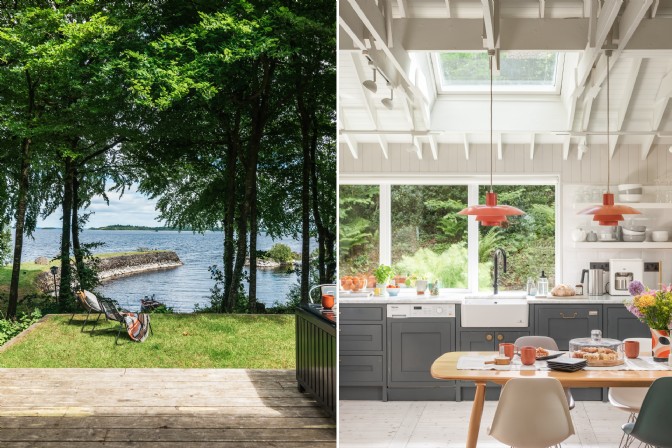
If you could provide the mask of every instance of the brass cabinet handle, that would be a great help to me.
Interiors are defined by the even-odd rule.
[[[493,335],[491,334],[487,334],[486,336],[486,340],[488,341],[492,341],[493,339]]]
[[[502,334],[498,334],[497,336],[497,340],[501,342],[502,341],[504,340],[504,336]]]
[[[561,312],[560,311],[560,316],[564,319],[575,319],[578,315],[577,311],[576,313],[575,311],[572,316],[565,316],[565,314]]]

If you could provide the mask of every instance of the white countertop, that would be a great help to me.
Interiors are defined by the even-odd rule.
[[[456,293],[440,294],[439,296],[406,294],[401,294],[396,297],[349,297],[344,294],[339,295],[338,301],[342,304],[387,304],[410,303],[422,304],[427,303],[446,304],[462,304],[467,293]],[[549,297],[545,298],[529,297],[527,299],[528,304],[621,304],[630,297],[628,296],[613,296],[605,294],[601,296],[582,296],[560,297]]]

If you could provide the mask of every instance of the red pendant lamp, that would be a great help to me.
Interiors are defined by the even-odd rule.
[[[607,58],[607,156],[608,165],[607,168],[607,192],[603,194],[603,204],[600,206],[593,206],[579,212],[579,214],[588,215],[593,215],[593,220],[602,226],[618,226],[619,222],[624,220],[623,214],[640,214],[641,212],[629,206],[615,204],[614,198],[614,194],[610,192],[610,155],[609,153],[610,143],[610,74],[609,59],[611,55],[611,51],[607,50],[605,54]]]
[[[523,215],[525,213],[517,208],[506,205],[498,205],[497,200],[497,195],[493,190],[493,92],[493,85],[492,62],[494,50],[488,50],[489,57],[490,77],[490,151],[491,155],[490,162],[490,191],[486,193],[486,205],[476,205],[470,206],[458,212],[459,215],[472,216],[483,226],[501,226],[507,222],[507,216]]]

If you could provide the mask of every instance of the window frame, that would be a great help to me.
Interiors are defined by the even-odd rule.
[[[479,187],[489,185],[489,175],[457,176],[435,175],[436,174],[393,176],[382,173],[378,175],[371,175],[367,176],[340,174],[339,185],[375,185],[379,187],[380,214],[379,233],[379,264],[391,265],[392,253],[392,231],[391,186],[396,185],[426,185],[449,186],[468,186],[468,205],[478,205]],[[538,185],[551,185],[555,187],[555,273],[556,283],[562,283],[562,231],[561,227],[562,217],[560,175],[495,175],[492,182],[497,193],[496,185],[519,185],[529,186]],[[479,238],[478,225],[474,216],[469,216],[467,240],[468,264],[468,289],[441,288],[441,294],[478,294],[478,270],[479,266],[478,251]]]
[[[554,77],[554,84],[550,86],[501,85],[493,84],[493,92],[498,94],[533,95],[549,96],[550,95],[560,95],[561,91],[564,71],[565,59],[566,53],[558,51]],[[489,85],[478,86],[476,85],[452,86],[445,86],[441,72],[441,64],[439,59],[441,52],[432,52],[430,59],[436,90],[439,95],[480,94],[484,95],[489,93]]]

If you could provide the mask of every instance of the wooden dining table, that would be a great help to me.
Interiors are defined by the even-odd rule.
[[[465,356],[496,356],[497,352],[449,352],[436,359],[431,367],[431,374],[433,378],[445,380],[453,380],[474,382],[476,387],[474,400],[470,417],[466,448],[476,448],[484,405],[486,385],[489,382],[501,385],[514,378],[557,378],[565,388],[648,387],[658,378],[672,375],[672,371],[668,370],[635,371],[621,370],[582,370],[570,373],[566,372],[533,370],[458,370],[457,365],[459,358]]]

